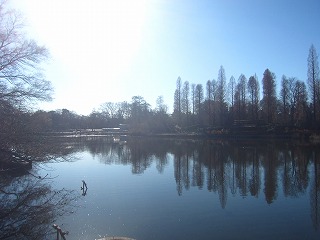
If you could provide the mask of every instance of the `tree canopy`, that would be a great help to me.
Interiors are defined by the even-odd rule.
[[[30,142],[30,137],[32,137],[30,126],[28,123],[29,119],[28,112],[35,101],[46,101],[51,100],[52,86],[44,77],[41,67],[41,63],[48,58],[48,50],[44,47],[39,45],[33,40],[28,38],[24,31],[23,18],[16,11],[7,8],[6,1],[2,0],[0,2],[0,119],[1,123],[0,128],[0,151],[10,151],[19,147],[20,151],[24,151],[22,142],[26,143]]]

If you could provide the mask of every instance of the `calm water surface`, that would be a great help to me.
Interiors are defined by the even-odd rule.
[[[61,216],[56,223],[69,233],[66,239],[94,239],[106,236],[126,236],[141,240],[152,239],[156,240],[165,239],[320,239],[320,154],[319,147],[293,143],[252,141],[238,141],[180,140],[141,138],[129,138],[126,143],[111,142],[109,138],[80,139],[76,153],[77,158],[71,161],[47,164],[40,170],[54,178],[52,184],[54,188],[75,189],[80,198],[74,203],[77,211],[67,216]],[[86,192],[80,189],[82,179],[86,181],[88,188]]]

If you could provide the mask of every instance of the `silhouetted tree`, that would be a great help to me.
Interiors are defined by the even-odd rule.
[[[133,121],[138,121],[142,120],[149,111],[150,107],[150,105],[146,102],[142,96],[134,96],[132,97],[131,108],[131,119],[135,120]]]
[[[176,81],[176,89],[174,95],[174,112],[177,112],[179,120],[180,122],[181,114],[182,98],[182,81],[180,77],[180,75]]]
[[[181,110],[181,111],[183,115],[183,119],[182,119],[185,126],[187,126],[189,123],[190,104],[190,86],[188,81],[185,81],[183,85],[182,92]]]
[[[181,111],[186,114],[188,114],[190,107],[190,98],[189,100],[190,94],[190,89],[189,82],[187,81],[185,81],[183,85],[182,92],[182,106]]]
[[[117,115],[119,119],[129,119],[131,114],[130,112],[131,112],[130,104],[128,102],[124,101],[122,102],[121,102],[118,110]]]
[[[316,122],[318,118],[317,111],[319,111],[320,103],[320,88],[319,69],[318,56],[315,48],[313,44],[312,44],[309,50],[308,61],[308,83],[310,98],[312,103],[313,109],[313,119],[314,123]]]
[[[150,128],[151,130],[152,131],[156,133],[162,133],[171,132],[173,128],[172,117],[171,119],[167,113],[167,105],[164,103],[163,96],[158,96],[156,103],[156,108],[152,116],[152,127]]]
[[[191,84],[191,98],[192,112],[193,116],[195,113],[195,96],[196,88],[196,84],[192,83],[194,84]]]
[[[168,110],[168,109],[167,105],[164,102],[163,96],[158,96],[156,102],[156,112],[166,113],[164,114],[166,114]]]
[[[234,107],[235,119],[241,119],[241,105],[240,90],[240,86],[238,83],[235,88],[234,99]]]
[[[300,126],[304,125],[305,121],[306,123],[307,113],[307,93],[305,83],[301,81],[297,80],[295,85],[295,89],[294,96],[296,104],[294,107],[295,107],[295,113],[294,115],[295,125]]]
[[[236,84],[235,78],[232,76],[231,75],[228,85],[227,92],[230,108],[231,106],[231,113],[233,119],[234,105],[234,100]]]
[[[96,129],[100,129],[103,128],[107,126],[107,120],[102,113],[97,111],[93,110],[90,114],[88,118],[88,128],[89,126],[92,130]]]
[[[213,92],[213,88],[211,80],[208,80],[206,84],[206,93],[207,109],[206,109],[208,116],[209,123],[212,124],[213,122],[213,97],[214,93]]]
[[[7,10],[6,1],[0,1],[0,58],[0,101],[5,101],[9,103],[13,106],[19,106],[20,110],[22,106],[27,108],[34,100],[51,100],[51,94],[52,90],[50,82],[46,81],[43,76],[42,71],[39,64],[48,57],[48,52],[46,48],[38,45],[34,40],[27,39],[23,27],[23,19],[18,13],[13,10]]]
[[[52,129],[52,121],[51,117],[49,113],[41,110],[39,110],[35,112],[30,116],[30,125],[29,125],[32,130],[33,131],[38,133],[43,132],[51,131]]]
[[[282,108],[281,106],[282,118],[283,124],[288,124],[289,107],[290,103],[289,101],[290,95],[289,81],[287,77],[284,74],[282,77],[281,84],[280,97]]]
[[[296,109],[297,102],[297,98],[296,89],[297,91],[296,85],[297,79],[293,77],[291,77],[286,79],[287,88],[288,92],[287,91],[288,104],[290,120],[291,121],[286,124],[290,125],[294,125],[294,120]]]
[[[106,102],[100,105],[100,110],[105,113],[105,115],[111,118],[115,118],[117,114],[117,112],[119,108],[120,103],[108,102]]]
[[[196,112],[198,116],[198,123],[201,124],[202,122],[201,123],[202,113],[202,105],[204,97],[203,88],[204,87],[200,84],[197,84],[196,87],[195,95],[196,103]]]
[[[263,85],[263,90],[262,107],[264,115],[265,120],[269,123],[274,123],[274,122],[276,115],[276,102],[277,104],[276,91],[275,74],[273,73],[268,69],[266,69],[263,75],[262,83]]]
[[[24,31],[22,17],[15,11],[7,8],[6,1],[0,1],[0,118],[1,122],[0,127],[0,151],[11,151],[17,148],[23,151],[23,145],[28,143],[34,136],[32,129],[28,126],[29,120],[29,116],[28,112],[35,101],[44,101],[51,100],[51,96],[52,90],[50,82],[46,81],[42,73],[41,63],[48,58],[48,52],[46,48],[38,45],[34,40],[28,39]]]
[[[220,66],[217,83],[217,91],[216,95],[217,95],[218,106],[219,115],[218,113],[219,119],[219,125],[220,125],[224,124],[224,120],[226,104],[225,102],[226,94],[226,80],[225,71],[223,67],[224,66]]]
[[[247,80],[245,76],[246,75],[241,74],[238,80],[238,82],[235,89],[235,98],[234,96],[235,109],[237,114],[237,118],[240,119],[245,119],[246,117],[246,104],[247,106],[246,99]]]
[[[249,105],[251,109],[250,114],[251,112],[251,119],[256,121],[258,118],[259,101],[260,101],[259,97],[259,93],[260,89],[259,90],[259,85],[256,74],[255,76],[251,76],[248,81],[247,88],[249,93],[250,103]]]

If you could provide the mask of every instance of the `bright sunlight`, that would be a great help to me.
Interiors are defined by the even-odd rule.
[[[59,68],[68,69],[68,72],[73,74],[65,81],[51,79],[55,87],[57,94],[67,94],[71,87],[78,97],[66,100],[69,101],[78,101],[88,92],[92,93],[94,91],[97,98],[102,95],[106,95],[106,89],[109,89],[108,94],[110,99],[114,101],[123,100],[123,96],[119,96],[119,92],[114,90],[121,88],[119,79],[131,66],[135,54],[139,49],[143,33],[143,29],[146,17],[147,5],[146,1],[114,0],[105,1],[101,0],[92,1],[74,0],[65,1],[61,0],[54,1],[48,0],[36,1],[38,0],[29,0],[24,2],[22,11],[28,13],[26,16],[27,26],[31,26],[31,34],[38,39],[40,44],[43,42],[50,51],[52,58],[51,66],[55,62],[60,64]],[[97,106],[101,103],[99,99],[96,101]],[[112,96],[112,94],[117,94],[117,96]]]

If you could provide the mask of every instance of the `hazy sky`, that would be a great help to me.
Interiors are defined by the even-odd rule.
[[[98,110],[101,103],[131,101],[132,96],[140,95],[154,108],[158,96],[162,95],[171,112],[173,108],[173,97],[178,76],[184,81],[205,85],[207,80],[217,79],[219,69],[221,65],[225,68],[227,81],[233,75],[237,81],[241,73],[248,78],[252,75],[257,74],[260,84],[264,70],[268,68],[276,74],[278,86],[283,74],[303,80],[307,79],[307,60],[309,48],[312,42],[320,54],[320,0],[170,0],[17,0],[13,0],[13,6],[23,13],[30,36],[48,48],[52,56],[45,67],[45,74],[55,89],[54,99],[51,103],[39,105],[46,110],[66,108],[79,114],[88,114],[94,109]]]

